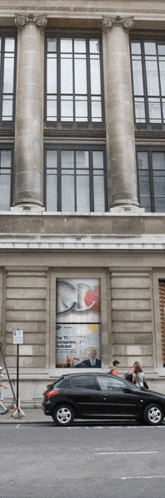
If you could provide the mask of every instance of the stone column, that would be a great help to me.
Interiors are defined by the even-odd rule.
[[[44,71],[43,63],[44,59],[44,38],[42,30],[46,25],[46,21],[45,17],[34,16],[32,13],[27,16],[16,16],[16,23],[18,30],[17,65],[16,100],[15,139],[15,145],[14,184],[13,206],[11,209],[15,211],[29,210],[34,211],[39,210],[43,210],[43,124],[44,118],[43,105]]]
[[[136,159],[135,152],[134,122],[130,57],[129,42],[129,36],[128,31],[133,25],[133,19],[116,17],[117,18],[105,18],[103,21],[103,49],[104,69],[106,116],[107,151],[109,194],[109,210],[130,211],[139,211],[140,209],[138,201]]]

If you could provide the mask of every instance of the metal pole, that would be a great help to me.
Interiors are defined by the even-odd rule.
[[[11,389],[13,396],[14,401],[16,404],[16,398],[14,390],[9,374],[5,359],[4,355],[3,354],[2,347],[2,343],[0,343],[0,350],[3,361],[7,375],[8,379]]]
[[[19,407],[19,344],[17,344],[17,402],[16,404],[18,410]]]

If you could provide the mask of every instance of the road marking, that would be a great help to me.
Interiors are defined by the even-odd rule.
[[[124,455],[135,454],[133,455],[142,454],[157,454],[160,452],[158,451],[130,451],[125,452],[123,451],[124,452],[117,451],[119,452],[115,451],[117,452],[97,452],[93,454],[100,455],[122,455],[126,454]]]
[[[165,476],[160,476],[156,475],[158,476],[138,476],[128,477],[124,477],[120,478],[123,480],[134,479],[161,479],[159,478],[165,479]]]
[[[74,429],[79,429],[79,426],[68,426],[70,427],[65,427],[65,429],[73,430]],[[56,426],[57,429],[60,429],[60,427]],[[87,426],[87,428],[88,428],[88,427]]]

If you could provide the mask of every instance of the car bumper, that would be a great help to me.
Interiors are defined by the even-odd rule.
[[[44,400],[42,404],[42,408],[44,413],[46,414],[44,415],[52,415],[53,411],[53,408],[51,403],[49,402],[51,401],[48,401]]]

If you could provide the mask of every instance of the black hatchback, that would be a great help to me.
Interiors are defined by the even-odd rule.
[[[83,419],[112,420],[136,420],[140,422],[144,422],[155,426],[162,423],[165,413],[165,396],[149,390],[141,389],[128,381],[109,374],[95,373],[83,373],[81,374],[71,374],[63,376],[52,384],[47,386],[47,389],[44,394],[43,408],[45,415],[51,416],[56,423],[61,426],[66,426],[71,425],[74,419]]]

